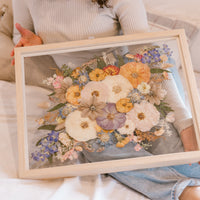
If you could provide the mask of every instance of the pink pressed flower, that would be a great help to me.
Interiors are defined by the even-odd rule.
[[[138,144],[134,147],[135,151],[139,151],[143,148]]]
[[[61,88],[61,84],[64,78],[63,76],[57,76],[55,80],[53,81],[53,85],[55,89],[57,89]]]

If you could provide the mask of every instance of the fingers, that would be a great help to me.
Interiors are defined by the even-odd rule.
[[[16,29],[20,32],[21,36],[24,36],[25,32],[26,29],[22,27],[19,23],[16,23],[15,25]]]
[[[13,67],[15,64],[15,59],[12,59],[11,64]]]

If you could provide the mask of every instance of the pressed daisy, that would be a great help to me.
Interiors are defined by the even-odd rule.
[[[127,96],[133,88],[129,81],[127,79],[120,75],[115,75],[117,76],[108,76],[101,82],[103,83],[107,86],[105,87],[109,93],[109,95],[108,102],[112,103],[116,103],[119,100],[123,98],[127,97]]]
[[[164,62],[166,62],[168,59],[168,57],[164,54],[160,56],[160,59]]]
[[[100,82],[92,81],[88,83],[81,92],[81,101],[85,101],[86,99],[86,101],[90,98],[94,96],[96,97],[99,102],[107,102],[109,96],[109,92],[110,91],[106,90],[107,85],[102,82]]]
[[[119,68],[113,65],[109,65],[105,67],[104,66],[103,71],[107,74],[105,75],[109,75],[113,76],[119,74],[119,70],[121,70]]]
[[[126,120],[124,126],[116,130],[121,134],[125,134],[129,135],[133,134],[133,132],[135,129],[135,124],[130,120]]]
[[[124,65],[120,68],[120,75],[121,75],[128,79],[134,88],[137,88],[138,85],[143,82],[149,82],[151,73],[150,74],[150,69],[147,65],[140,62],[130,62]]]
[[[122,98],[124,99],[120,99],[116,104],[117,111],[123,113],[127,113],[128,112],[133,108],[133,104],[131,102],[129,98]]]
[[[77,110],[71,113],[66,117],[65,126],[66,132],[73,138],[78,141],[87,141],[93,139],[97,137],[96,130],[95,128],[96,122],[91,120],[88,118],[82,118],[81,116],[81,112]]]
[[[73,85],[75,86],[71,86],[67,91],[66,96],[66,100],[70,103],[74,105],[78,105],[79,103],[79,101],[81,97],[81,91],[79,86],[77,85]]]
[[[141,131],[148,131],[153,127],[158,124],[160,118],[160,114],[157,110],[155,106],[150,103],[146,101],[143,101],[139,104],[134,104],[134,108],[128,113],[127,114],[127,119],[130,119],[135,124],[135,128],[136,128]]]
[[[152,104],[154,104],[159,105],[161,100],[163,100],[167,93],[167,92],[164,88],[163,90],[161,84],[157,83],[158,84],[151,82],[153,83],[150,83],[151,88],[149,94],[148,93],[145,97],[145,99],[148,101]]]
[[[141,93],[142,94],[148,94],[150,91],[150,87],[151,89],[150,85],[145,82],[140,83],[137,87],[137,88]]]
[[[106,105],[106,103],[102,102],[98,102],[96,97],[95,96],[91,97],[88,101],[84,100],[86,101],[81,101],[80,106],[78,108],[79,111],[81,111],[81,116],[83,117],[87,117],[91,119],[91,120],[95,120],[97,117],[102,115],[103,111],[103,109]]]
[[[104,79],[106,75],[104,71],[102,69],[96,68],[96,69],[89,73],[90,80],[95,81],[100,81]]]
[[[126,117],[124,113],[119,113],[116,109],[116,107],[114,103],[109,103],[104,107],[102,116],[96,118],[96,121],[99,126],[104,129],[107,130],[117,129],[122,127],[125,123],[126,119]]]

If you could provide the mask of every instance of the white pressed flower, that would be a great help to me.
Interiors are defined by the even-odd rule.
[[[71,142],[71,139],[70,138],[66,133],[62,132],[59,134],[59,141],[66,146],[69,146]]]
[[[113,54],[112,53],[106,54],[106,52],[102,52],[103,59],[107,66],[108,65],[114,65],[116,61],[116,60]]]
[[[53,78],[56,78],[58,76],[55,74],[54,73]]]
[[[78,141],[87,141],[93,139],[97,137],[95,126],[96,126],[96,122],[94,121],[92,121],[88,118],[82,118],[81,116],[81,112],[79,111],[75,111],[71,113],[67,116],[67,117],[65,121],[65,128],[67,133],[73,138]]]
[[[155,106],[150,103],[146,102],[147,101],[143,101],[139,104],[134,104],[134,108],[129,112],[127,114],[127,119],[130,119],[135,124],[135,128],[143,132],[148,131],[153,127],[159,123],[160,115],[160,114],[157,110]]]
[[[107,87],[108,86],[101,81],[92,81],[88,83],[87,83],[83,90],[81,92],[81,101],[86,101],[94,96],[96,97],[99,102],[107,102],[109,95],[109,91],[106,89]]]
[[[163,127],[158,130],[153,133],[157,136],[160,136],[164,134],[165,131]]]
[[[120,134],[128,134],[128,135],[132,134],[135,129],[135,124],[130,120],[126,120],[125,125],[122,127],[118,129],[116,130],[118,130]]]
[[[173,123],[175,120],[175,116],[174,112],[169,112],[166,117],[166,121],[170,123]]]
[[[168,59],[169,58],[165,55],[161,55],[160,58],[163,62],[166,62]]]
[[[150,87],[151,89],[150,85],[145,82],[143,82],[137,86],[137,89],[143,94],[148,94],[150,91]]]
[[[73,62],[68,62],[67,65],[69,68],[74,69],[76,67],[75,64],[71,63]]]
[[[70,86],[71,86],[73,82],[71,78],[69,77],[65,77],[63,80],[64,83]]]
[[[133,88],[133,87],[129,81],[127,79],[120,75],[115,75],[117,76],[108,76],[101,82],[104,83],[106,86],[106,90],[108,90],[110,95],[109,94],[108,102],[111,103],[115,103],[119,100],[123,98],[126,98],[129,93],[130,93]]]

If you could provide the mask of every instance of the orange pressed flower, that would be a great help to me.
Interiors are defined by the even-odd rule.
[[[107,75],[111,75],[111,76],[119,74],[119,68],[113,65],[109,65],[105,67],[104,66],[103,70],[106,74]]]
[[[89,76],[90,80],[95,81],[100,81],[105,79],[106,75],[104,71],[98,68],[96,68],[96,69],[89,73]]]
[[[71,86],[67,91],[66,96],[66,100],[70,103],[74,105],[78,105],[79,103],[79,101],[81,97],[81,91],[78,85],[74,85],[76,86]]]
[[[133,107],[133,104],[131,103],[129,98],[123,98],[119,100],[116,104],[116,108],[118,112],[125,113],[129,112]]]
[[[137,88],[138,85],[143,82],[149,82],[151,73],[150,74],[150,69],[147,65],[140,62],[130,62],[124,65],[120,68],[120,75],[121,75],[128,79],[134,88]]]

